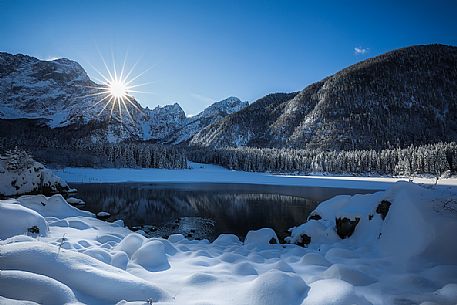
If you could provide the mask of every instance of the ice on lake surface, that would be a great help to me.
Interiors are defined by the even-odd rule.
[[[246,184],[195,183],[100,183],[96,184],[71,184],[79,190],[76,196],[86,202],[86,207],[81,207],[95,213],[102,211],[109,212],[112,216],[110,220],[121,219],[132,229],[145,231],[146,235],[152,237],[166,237],[175,233],[180,233],[190,238],[214,240],[220,233],[232,233],[243,239],[248,231],[265,227],[273,228],[279,237],[286,237],[288,228],[303,223],[319,202],[340,194],[368,193],[371,191],[350,189]]]

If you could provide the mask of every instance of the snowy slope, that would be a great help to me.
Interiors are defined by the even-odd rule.
[[[0,224],[9,223],[0,242],[1,250],[0,303],[11,304],[18,300],[47,304],[145,304],[282,305],[349,305],[439,304],[450,305],[457,304],[457,248],[452,239],[457,228],[456,211],[457,190],[453,188],[424,188],[408,183],[398,183],[388,190],[369,195],[339,196],[321,204],[313,214],[321,213],[322,219],[308,222],[320,225],[313,235],[309,224],[293,230],[293,236],[307,226],[312,238],[310,246],[305,248],[292,244],[278,245],[275,232],[267,228],[249,232],[243,243],[234,235],[222,234],[214,242],[189,240],[180,235],[172,235],[168,239],[146,238],[123,227],[122,220],[111,223],[99,221],[87,212],[80,212],[67,204],[59,194],[49,198],[42,196],[27,196],[12,200],[0,201]],[[363,217],[352,236],[344,240],[334,235],[334,217]],[[391,207],[384,219],[374,210],[381,200],[390,200]],[[32,225],[38,226],[40,232],[18,235]],[[11,221],[23,218],[21,222]]]

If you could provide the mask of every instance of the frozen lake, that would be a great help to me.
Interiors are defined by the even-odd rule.
[[[289,228],[303,223],[311,211],[322,201],[341,194],[371,193],[375,191],[339,188],[283,186],[252,184],[202,183],[91,183],[80,184],[72,183],[71,186],[78,189],[77,197],[82,199],[87,203],[83,209],[96,213],[102,211],[108,211],[112,216],[110,220],[123,219],[126,225],[133,229],[142,229],[151,237],[165,237],[174,233],[180,233],[192,238],[205,238],[212,240],[222,233],[233,233],[243,239],[248,231],[265,227],[273,228],[277,233],[279,237],[284,237]]]

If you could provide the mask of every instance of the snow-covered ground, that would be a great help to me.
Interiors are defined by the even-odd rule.
[[[53,170],[55,174],[70,183],[107,183],[130,182],[174,182],[178,183],[187,182],[232,183],[247,183],[273,185],[281,185],[346,188],[357,189],[384,190],[390,187],[394,183],[398,181],[408,181],[408,178],[382,177],[326,176],[307,176],[285,175],[248,172],[229,170],[216,165],[195,163],[189,162],[190,169],[179,169],[175,170],[165,169],[155,169],[151,168],[145,169],[119,168],[72,168],[68,167],[63,169]],[[435,185],[435,178],[414,178],[415,183]],[[438,180],[438,185],[453,185],[457,186],[457,178],[451,179],[442,179]]]
[[[275,233],[267,228],[249,232],[243,244],[235,235],[222,235],[212,243],[205,241],[190,241],[179,235],[172,235],[168,239],[146,238],[125,228],[121,220],[111,223],[98,220],[91,214],[72,207],[59,194],[48,198],[40,195],[0,201],[0,304],[19,304],[12,300],[26,300],[31,302],[21,304],[117,304],[190,304],[253,305],[410,304],[457,304],[457,244],[454,239],[457,228],[457,191],[455,187],[422,187],[408,182],[398,182],[386,191],[365,195],[339,196],[321,204],[312,215],[322,217],[292,230],[291,242],[306,234],[310,239],[310,245],[304,248],[294,244],[278,245]],[[341,239],[336,235],[335,218],[360,219],[350,238]],[[387,200],[391,205],[387,212],[378,205]]]

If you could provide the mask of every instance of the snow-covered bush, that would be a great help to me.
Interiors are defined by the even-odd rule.
[[[45,168],[43,164],[37,162],[25,151],[15,148],[16,149],[6,152],[4,155],[0,156],[0,196],[10,196],[33,193],[37,193],[50,194],[67,191],[69,188],[66,182],[63,181],[58,177],[53,174],[51,170]]]

